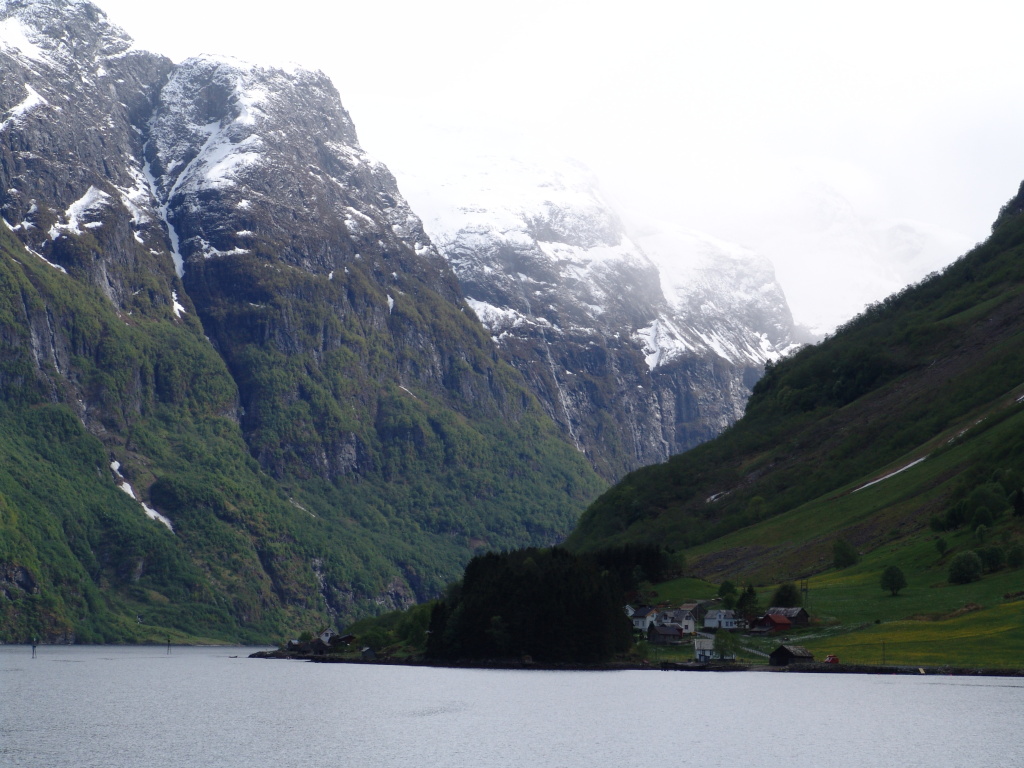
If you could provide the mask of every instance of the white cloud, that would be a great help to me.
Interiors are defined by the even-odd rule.
[[[845,246],[830,248],[815,235],[813,188],[839,193],[867,225],[911,219],[930,229],[950,231],[950,244],[981,241],[996,213],[1024,176],[1024,107],[1018,101],[1016,25],[1008,22],[1005,2],[981,2],[945,9],[932,3],[735,2],[724,4],[654,0],[638,4],[526,0],[496,5],[453,0],[370,3],[307,2],[287,9],[265,2],[179,0],[173,14],[130,0],[98,0],[101,7],[143,47],[180,59],[208,51],[260,62],[298,61],[332,76],[368,150],[389,165],[410,168],[436,150],[436,137],[458,130],[476,143],[541,142],[580,158],[596,171],[622,207],[649,210],[657,217],[748,245],[774,259],[798,318],[815,321],[814,301],[831,291],[844,291],[842,263],[808,288],[785,265],[850,258]]]

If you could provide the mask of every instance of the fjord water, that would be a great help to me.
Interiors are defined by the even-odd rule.
[[[1023,765],[1024,678],[988,678],[635,671],[599,672],[501,671],[311,663],[248,659],[251,648],[173,648],[170,654],[160,647],[40,647],[35,660],[26,646],[0,646],[0,765],[4,768],[186,768],[259,768],[322,765],[432,768],[649,766],[658,763],[709,766],[934,766]]]

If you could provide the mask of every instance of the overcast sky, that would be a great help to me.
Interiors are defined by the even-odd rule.
[[[182,0],[160,5],[129,0],[95,0],[112,22],[124,28],[140,46],[178,60],[201,53],[225,54],[260,63],[295,62],[325,71],[336,84],[366,149],[400,173],[403,166],[421,170],[461,147],[493,147],[499,153],[531,144],[576,157],[591,167],[626,214],[665,220],[754,248],[772,259],[798,320],[824,329],[854,314],[864,304],[949,261],[986,236],[999,207],[1014,194],[1024,174],[1024,99],[1020,99],[1019,11],[1012,2],[933,3],[865,2],[846,4],[814,2],[561,2],[554,0],[489,3],[437,0],[297,2]],[[900,262],[883,242],[892,223],[909,222],[928,237],[927,253]]]

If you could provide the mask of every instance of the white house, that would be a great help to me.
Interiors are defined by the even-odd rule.
[[[714,658],[714,637],[706,637],[702,635],[695,638],[694,643],[695,660],[698,662],[707,662]]]
[[[677,609],[659,613],[655,621],[655,626],[665,626],[678,628],[682,634],[691,634],[695,632],[697,627],[697,623],[695,618],[691,612],[686,610]]]
[[[626,610],[627,616],[631,619],[634,629],[646,633],[650,627],[656,620],[658,613],[653,607],[647,606],[626,606]]]
[[[707,662],[717,659],[718,657],[714,650],[714,636],[699,635],[694,641],[695,660],[699,662]],[[727,653],[721,658],[725,660],[736,660],[736,653]]]
[[[732,630],[740,628],[739,620],[734,611],[726,609],[715,609],[710,611],[705,615],[704,626],[706,628],[723,629]]]

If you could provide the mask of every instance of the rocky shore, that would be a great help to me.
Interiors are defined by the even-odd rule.
[[[365,664],[403,666],[422,666],[470,669],[521,669],[557,671],[601,671],[634,670],[719,672],[749,671],[754,672],[787,673],[975,676],[1024,677],[1024,669],[976,668],[937,666],[836,664],[818,662],[775,667],[731,662],[663,662],[659,664],[640,662],[611,662],[603,664],[541,663],[528,660],[499,660],[447,661],[443,662],[421,659],[375,659],[371,660],[333,654],[298,653],[277,650],[255,652],[248,658],[283,659],[324,663]]]

